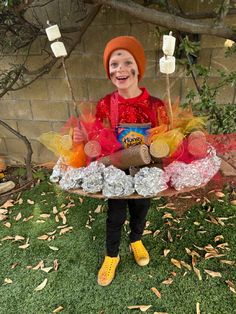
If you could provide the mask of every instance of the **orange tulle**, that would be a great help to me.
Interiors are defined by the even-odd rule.
[[[84,144],[82,143],[77,143],[79,144],[74,144],[72,150],[68,156],[67,157],[67,163],[71,166],[77,168],[81,167],[86,166],[86,156],[84,152]]]

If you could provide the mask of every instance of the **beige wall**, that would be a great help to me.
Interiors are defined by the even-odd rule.
[[[105,76],[102,61],[102,53],[106,42],[113,37],[124,34],[137,36],[144,46],[147,58],[147,70],[141,85],[146,86],[151,94],[162,98],[166,97],[166,84],[165,77],[160,74],[157,62],[162,55],[159,42],[156,35],[154,26],[112,10],[107,9],[100,12],[84,36],[82,42],[75,50],[66,62],[72,83],[75,96],[78,102],[89,100],[96,101],[114,89]],[[73,106],[62,68],[55,67],[49,74],[44,76],[26,88],[4,96],[0,101],[0,118],[29,139],[34,150],[33,159],[34,163],[40,163],[55,159],[53,155],[36,140],[39,135],[50,130],[59,131],[65,122],[73,113]],[[212,80],[217,80],[218,76],[217,69],[236,70],[236,62],[231,58],[225,59],[223,46],[225,40],[214,37],[202,36],[199,62],[205,65],[210,65],[214,68]],[[22,162],[26,151],[23,143],[0,125],[0,154],[6,154],[11,163]],[[190,77],[186,77],[182,67],[177,66],[177,70],[171,77],[171,95],[174,100],[178,95],[183,101],[188,90],[194,86]],[[39,40],[34,45],[29,62],[34,68],[44,63],[46,55],[41,54],[41,48],[44,42]],[[218,103],[226,103],[232,100],[233,91],[232,87],[227,87],[218,97]],[[2,68],[6,68],[9,60],[13,62],[22,60],[22,55],[2,57],[0,63]]]

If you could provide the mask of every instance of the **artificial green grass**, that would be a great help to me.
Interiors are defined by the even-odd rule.
[[[21,194],[24,203],[8,208],[10,212],[8,221],[12,224],[10,229],[0,224],[0,314],[38,314],[51,313],[59,306],[63,307],[62,313],[74,314],[81,313],[102,314],[141,313],[139,309],[130,310],[127,306],[138,305],[152,305],[146,313],[163,312],[170,314],[196,314],[196,303],[200,302],[200,314],[227,314],[236,313],[236,295],[229,288],[225,281],[229,280],[236,284],[235,265],[221,264],[220,259],[236,261],[236,217],[235,212],[236,208],[230,205],[226,196],[224,202],[213,201],[211,207],[198,205],[187,212],[181,217],[177,217],[175,212],[165,209],[158,210],[157,205],[165,200],[154,201],[147,217],[150,224],[147,229],[153,231],[160,230],[156,236],[149,234],[144,236],[143,240],[150,253],[151,261],[149,265],[143,268],[136,265],[129,250],[128,225],[124,227],[120,252],[121,262],[118,267],[116,278],[110,286],[106,287],[97,286],[97,272],[102,262],[105,251],[104,245],[106,212],[106,202],[89,198],[84,198],[82,204],[79,196],[66,193],[47,182],[42,182],[37,186]],[[184,261],[191,264],[191,258],[184,248],[197,251],[201,257],[197,259],[196,267],[200,270],[202,277],[200,281],[195,273],[184,268],[179,269],[171,263],[171,258]],[[69,207],[66,216],[68,225],[73,227],[72,231],[62,235],[57,227],[62,225],[62,219],[57,224],[52,210],[55,205],[59,211],[64,211],[72,199],[75,203],[75,207]],[[204,259],[205,252],[193,246],[203,247],[210,244],[214,247],[220,243],[228,242],[228,250],[218,249],[219,253],[227,254],[220,258]],[[28,265],[35,266],[43,259],[46,268],[52,266],[55,259],[60,263],[57,272],[53,269],[48,273],[38,270],[27,269]],[[27,241],[18,242],[10,240],[1,241],[4,237],[19,235],[29,239],[30,246],[25,250],[18,247]],[[56,230],[54,240],[48,241],[38,240],[37,237]],[[225,217],[224,225],[210,223],[209,214],[213,217]],[[204,269],[220,272],[222,277],[213,278],[205,273]],[[46,277],[48,281],[43,290],[39,291],[34,290]],[[36,221],[43,219],[38,215],[46,213],[50,214],[43,224]],[[160,299],[150,289],[155,286],[161,293]],[[169,286],[161,283],[171,277],[173,281]],[[214,238],[219,234],[225,238],[215,243]],[[102,205],[103,211],[99,213],[94,212],[98,205]],[[18,222],[14,219],[20,211],[23,217]],[[173,218],[162,218],[166,212],[171,213]],[[4,284],[5,277],[12,280],[12,284]],[[164,249],[170,249],[169,253],[165,258],[163,254]],[[28,221],[22,220],[34,214],[34,218]],[[51,250],[49,246],[58,247],[58,251]],[[13,263],[19,263],[14,269],[10,268]],[[28,199],[33,200],[35,204],[27,204]]]

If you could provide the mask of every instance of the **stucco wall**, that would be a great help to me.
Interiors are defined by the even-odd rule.
[[[166,81],[164,76],[159,73],[158,61],[162,54],[159,41],[155,31],[155,26],[130,17],[120,12],[109,9],[103,9],[97,16],[86,32],[81,43],[73,52],[71,56],[66,62],[73,87],[74,94],[78,102],[89,100],[95,101],[113,90],[113,87],[105,75],[102,63],[102,54],[106,42],[114,36],[123,35],[134,35],[143,43],[147,57],[147,67],[145,75],[140,85],[147,87],[151,94],[162,98],[166,97]],[[0,118],[27,137],[31,142],[33,149],[33,162],[40,163],[55,159],[55,156],[38,142],[37,137],[44,132],[52,131],[59,131],[65,122],[73,113],[73,107],[71,98],[62,68],[54,67],[50,74],[44,76],[28,87],[5,95],[0,101]],[[236,70],[236,62],[231,58],[224,59],[224,39],[207,36],[201,36],[201,48],[198,62],[214,68],[212,79],[214,83],[218,78],[217,69]],[[22,162],[26,153],[26,149],[20,140],[7,130],[0,126],[0,154],[6,155],[11,163]],[[183,101],[188,90],[194,86],[191,78],[185,76],[184,68],[177,66],[177,70],[171,77],[171,95],[174,100],[178,95]],[[46,54],[42,54],[41,47],[45,44],[45,40],[38,40],[34,45],[29,62],[34,68],[46,62]],[[233,87],[226,87],[218,97],[218,102],[223,104],[231,101],[233,96]],[[13,63],[24,58],[23,54],[2,57],[0,61],[2,69],[7,66],[9,60]]]

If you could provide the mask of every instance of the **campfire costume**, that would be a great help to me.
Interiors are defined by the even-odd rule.
[[[119,85],[118,90],[106,96],[98,102],[96,114],[96,118],[102,122],[109,122],[110,126],[115,130],[120,123],[151,123],[151,128],[163,124],[168,124],[168,118],[163,102],[159,99],[149,95],[148,91],[144,88],[138,88],[138,82],[144,75],[146,61],[143,47],[136,38],[129,36],[121,36],[115,38],[108,42],[105,48],[103,57],[104,65],[108,78],[116,85],[112,80],[112,76],[116,75],[122,78],[128,75],[132,76],[138,75],[138,79],[135,87],[139,92],[138,96],[130,98],[125,98],[121,95]],[[102,266],[98,274],[98,284],[104,286],[109,285],[112,281],[114,277],[116,268],[120,260],[119,253],[119,248],[121,236],[121,229],[126,219],[127,207],[128,206],[130,217],[130,237],[131,249],[138,265],[143,266],[149,264],[149,255],[142,243],[141,238],[145,225],[145,220],[150,204],[150,199],[109,199],[106,226],[106,255]],[[133,57],[138,69],[138,73],[121,66],[122,70],[118,69],[119,63],[119,57],[117,63],[117,68],[114,74],[110,73],[110,66],[109,62],[114,52],[119,51],[128,51]]]

